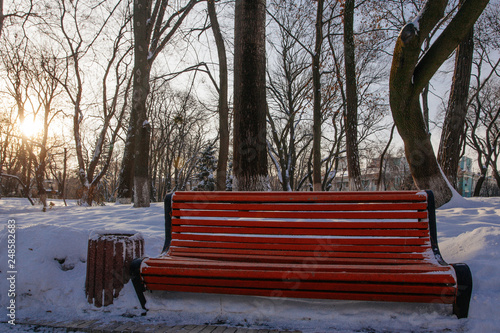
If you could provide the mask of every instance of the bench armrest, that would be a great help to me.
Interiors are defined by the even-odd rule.
[[[171,221],[172,217],[172,202],[173,194],[175,193],[170,193],[168,194],[167,194],[164,200],[164,204],[165,232],[165,240],[163,248],[162,253],[166,252],[170,246],[171,241],[172,237],[171,235],[172,225]]]

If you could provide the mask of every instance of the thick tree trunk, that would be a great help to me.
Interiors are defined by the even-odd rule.
[[[135,154],[134,158],[135,162],[134,171],[134,207],[150,207],[150,179],[149,174],[150,132],[151,128],[147,119],[146,104],[146,100],[149,92],[150,66],[148,57],[149,53],[149,39],[144,37],[148,36],[148,26],[147,22],[150,15],[150,8],[146,2],[134,1],[134,39],[135,43],[134,50],[134,71],[133,90],[132,111],[136,116],[135,127]]]
[[[467,111],[467,106],[473,56],[474,47],[473,32],[472,28],[463,42],[462,41],[456,51],[455,68],[448,106],[444,122],[438,154],[438,161],[444,173],[452,185],[457,189],[457,175],[460,158],[460,154],[465,140],[465,126]]]
[[[151,194],[151,178],[149,174],[150,144],[150,135],[151,127],[147,119],[146,100],[150,90],[149,82],[151,65],[162,50],[175,34],[192,8],[199,0],[190,0],[184,7],[180,7],[166,20],[164,16],[169,6],[169,1],[158,0],[136,1],[134,3],[133,23],[134,41],[134,65],[132,110],[120,176],[118,195],[118,201],[127,202],[132,195],[132,187],[134,192],[134,207],[149,207]],[[182,2],[175,2],[175,5],[181,5]]]
[[[138,131],[138,135],[136,139],[136,155],[137,159],[135,163],[134,184],[134,207],[150,207],[151,187],[151,182],[149,172],[149,147],[150,143],[151,127],[146,118],[142,124]]]
[[[208,12],[216,44],[219,63],[219,99],[218,103],[219,123],[219,152],[216,176],[216,189],[222,191],[226,189],[227,172],[227,168],[229,149],[229,143],[230,139],[229,134],[229,118],[228,95],[228,70],[226,52],[224,41],[217,18],[214,0],[208,0],[207,3]]]
[[[420,189],[429,189],[433,191],[435,195],[436,203],[438,207],[449,201],[452,197],[452,193],[448,183],[446,181],[437,162],[430,138],[430,134],[425,129],[424,121],[419,101],[419,95],[415,94],[412,101],[408,102],[404,109],[404,113],[400,113],[393,111],[393,116],[399,132],[405,144],[405,153],[415,185]]]
[[[269,181],[267,173],[266,113],[266,75],[265,32],[266,0],[237,0],[235,8],[235,44],[234,67],[234,157],[234,171],[233,190],[243,191],[270,190]]]
[[[394,121],[405,145],[405,153],[415,185],[420,189],[428,189],[433,190],[438,207],[449,201],[452,196],[451,190],[443,177],[435,156],[428,132],[425,125],[419,99],[420,91],[416,91],[412,81],[413,73],[418,62],[421,42],[414,24],[410,22],[402,31],[396,44],[391,71],[390,86],[390,103]],[[438,16],[435,21],[437,24]]]
[[[321,89],[320,58],[323,39],[323,14],[324,0],[317,0],[315,48],[312,57],[313,94],[313,173],[313,191],[322,191],[321,162],[321,137],[322,133],[321,128],[322,119],[321,110]]]
[[[344,11],[344,45],[345,63],[346,85],[346,111],[345,115],[346,137],[346,149],[349,180],[349,189],[353,191],[358,191],[362,189],[357,137],[357,105],[358,107],[357,93],[355,51],[354,38],[354,10],[355,0],[346,0]]]

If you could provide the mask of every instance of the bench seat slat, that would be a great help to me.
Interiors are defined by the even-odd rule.
[[[348,245],[382,245],[405,246],[416,246],[420,247],[424,246],[430,249],[430,242],[424,238],[392,238],[388,237],[372,238],[336,237],[338,238],[301,238],[293,239],[287,238],[267,237],[260,239],[250,239],[247,237],[238,237],[223,235],[219,236],[211,235],[190,235],[184,239],[180,233],[176,239],[172,240],[171,246],[186,247],[201,247],[240,248],[242,243],[250,243],[257,244],[261,243],[265,245],[274,245],[277,250],[286,249],[279,246],[282,244],[296,244],[290,249],[305,250],[328,250],[329,246]]]
[[[185,248],[173,248],[170,252],[171,255],[187,256],[194,257],[218,256],[222,257],[231,255],[236,256],[249,256],[266,257],[279,256],[285,258],[290,257],[294,258],[298,256],[328,259],[344,259],[346,260],[361,259],[369,260],[394,258],[396,260],[404,259],[409,260],[425,260],[429,257],[426,252],[412,253],[376,252],[369,253],[367,252],[328,252],[316,250],[306,251],[294,250],[271,250],[249,249],[198,248]]]
[[[426,260],[428,256],[424,253],[392,253],[388,252],[374,253],[345,252],[333,253],[325,253],[301,252],[297,252],[295,256],[312,257],[315,255],[320,255],[324,258],[350,260],[356,259],[365,260],[387,259],[391,258],[411,260]],[[175,255],[197,258],[205,258],[215,254],[207,253],[198,255],[196,252],[185,251],[182,249],[171,252]],[[263,253],[259,251],[251,252],[247,255],[258,255],[255,253]],[[222,257],[232,254],[218,254]],[[263,256],[269,257],[265,251]],[[289,254],[285,258],[290,257],[295,258]],[[237,256],[242,254],[233,254]]]
[[[172,226],[182,226],[186,225],[203,226],[227,226],[232,227],[236,226],[240,227],[265,228],[293,228],[322,229],[326,228],[333,229],[419,229],[428,230],[428,223],[419,221],[412,222],[404,221],[373,221],[367,222],[363,221],[359,222],[347,221],[327,221],[323,222],[305,221],[298,221],[248,220],[204,219],[176,219],[172,221]]]
[[[398,259],[425,260],[428,258],[428,252],[414,252],[410,253],[400,252],[350,252],[346,251],[342,252],[331,252],[315,250],[305,251],[295,249],[287,250],[271,250],[255,249],[251,248],[247,249],[235,249],[213,248],[193,248],[184,247],[180,248],[173,248],[170,252],[171,255],[179,255],[195,257],[199,254],[202,255],[241,255],[276,256],[289,257],[299,256],[310,257],[333,258],[345,259],[350,258],[381,259],[393,258]]]
[[[190,268],[197,269],[230,270],[234,269],[239,270],[260,270],[264,271],[280,269],[281,272],[288,271],[311,271],[313,274],[321,272],[370,272],[374,274],[383,273],[423,273],[446,272],[452,272],[451,268],[447,266],[440,266],[429,264],[421,263],[410,265],[377,265],[371,264],[359,265],[351,264],[347,265],[335,264],[323,264],[319,265],[317,262],[313,262],[301,264],[292,264],[252,262],[245,262],[206,260],[195,258],[175,257],[171,257],[167,259],[153,259],[148,262],[152,270],[157,269],[161,270],[165,268],[167,271],[174,268]],[[157,261],[167,260],[167,262],[159,263],[156,267],[153,263]],[[166,267],[160,265],[166,263]],[[146,268],[145,273],[150,271]]]
[[[414,237],[425,237],[429,234],[427,230],[401,229],[391,229],[387,230],[381,229],[345,229],[331,228],[313,229],[305,228],[301,229],[297,228],[276,228],[244,227],[225,227],[203,226],[173,226],[172,232],[194,233],[203,234],[232,234],[236,233],[240,234],[273,235],[299,235],[303,236],[308,235],[315,235],[319,236],[327,234],[338,236],[367,236]]]
[[[173,217],[181,216],[186,217],[214,217],[219,218],[223,217],[240,218],[263,218],[300,219],[425,219],[428,217],[426,211],[406,211],[384,212],[368,212],[364,211],[344,212],[307,212],[254,211],[215,211],[193,210],[182,211],[182,213],[174,209],[173,208],[172,213]]]
[[[362,270],[354,272],[348,271],[315,271],[297,270],[295,271],[272,268],[264,269],[237,269],[231,268],[221,269],[190,267],[160,266],[156,267],[150,266],[142,267],[142,275],[147,283],[147,276],[163,276],[167,282],[169,276],[192,277],[231,278],[233,279],[268,280],[281,280],[286,279],[291,280],[328,281],[332,282],[337,281],[355,281],[361,283],[375,282],[416,284],[444,284],[455,285],[456,281],[451,271],[437,272],[422,272],[418,273],[409,271],[407,272],[372,272],[369,274]]]
[[[238,261],[270,263],[299,263],[310,262],[322,264],[324,263],[337,264],[391,264],[395,265],[410,264],[417,264],[423,259],[423,255],[407,258],[395,259],[393,255],[384,258],[348,257],[323,257],[313,256],[316,254],[311,252],[309,255],[301,253],[282,255],[265,255],[252,253],[246,254],[240,254],[230,253],[226,254],[222,253],[212,253],[205,251],[200,252],[200,249],[196,252],[192,251],[186,251],[183,249],[179,249],[172,253],[179,257],[187,257],[209,259],[215,260]]]
[[[393,294],[362,293],[342,292],[332,292],[281,290],[266,290],[239,288],[209,287],[205,286],[184,286],[163,284],[151,285],[154,290],[162,290],[186,292],[216,293],[221,294],[247,295],[252,296],[281,297],[307,298],[318,299],[333,299],[375,301],[402,302],[436,303],[453,304],[455,296],[429,295]]]
[[[374,246],[352,245],[354,246],[346,245],[330,245],[328,251],[322,251],[325,255],[332,252],[356,252],[361,253],[365,252],[368,253],[372,252],[377,253],[421,253],[426,252],[429,250],[421,247],[401,246],[388,246],[380,245]],[[292,245],[284,245],[268,244],[256,243],[258,249],[277,249],[282,248],[288,250],[292,250],[297,247],[295,247]],[[241,243],[239,249],[255,249],[254,244],[250,243]],[[314,251],[314,248],[309,248],[313,251]]]
[[[275,203],[271,204],[263,203],[226,203],[184,202],[174,202],[172,207],[177,213],[180,210],[240,210],[275,211],[295,211],[297,212],[304,211],[308,212],[313,211],[327,211],[331,212],[336,211],[397,211],[420,210],[426,210],[427,206],[425,202],[395,203],[387,203],[383,202],[371,203],[321,203],[302,202],[292,203]]]
[[[286,289],[308,291],[348,292],[372,292],[394,294],[419,294],[452,296],[456,293],[452,286],[440,285],[406,285],[403,289],[400,285],[394,284],[372,283],[361,284],[357,283],[328,282],[292,281],[261,280],[256,287],[255,280],[225,279],[217,279],[201,277],[197,278],[169,276],[167,280],[162,277],[150,276],[147,281],[152,284],[164,284],[184,286],[202,286],[232,288],[263,289],[271,291],[277,289]]]
[[[386,245],[382,241],[375,245],[369,244],[365,245],[363,239],[349,239],[354,241],[351,246],[343,242],[336,243],[336,239],[325,239],[324,243],[318,242],[299,242],[305,239],[298,239],[295,245],[293,239],[289,238],[282,238],[262,237],[262,240],[255,237],[224,236],[222,235],[191,235],[179,234],[177,239],[196,240],[202,241],[204,240],[214,242],[214,238],[223,238],[223,242],[218,242],[215,245],[222,247],[233,246],[240,248],[274,249],[275,250],[282,249],[286,250],[301,249],[314,251],[319,250],[334,252],[350,252],[354,251],[363,252],[380,252],[403,253],[415,253],[427,251],[430,247],[407,245]],[[279,242],[273,242],[276,238]]]

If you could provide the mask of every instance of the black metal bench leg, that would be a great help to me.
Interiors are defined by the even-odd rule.
[[[146,301],[144,294],[145,288],[143,283],[142,282],[140,274],[140,270],[141,264],[144,259],[145,258],[138,258],[133,260],[130,266],[130,269],[131,279],[135,290],[141,305],[142,309],[146,310],[145,311],[142,315],[146,315],[148,309],[145,307]]]
[[[468,317],[469,306],[472,292],[472,275],[469,267],[466,264],[461,263],[457,264],[451,264],[455,270],[457,278],[457,296],[456,301],[453,306],[453,312],[459,319]]]

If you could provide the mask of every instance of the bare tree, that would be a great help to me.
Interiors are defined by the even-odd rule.
[[[114,146],[118,138],[125,112],[127,108],[127,97],[131,82],[128,69],[130,62],[131,45],[128,36],[130,17],[128,10],[128,3],[116,3],[109,6],[107,2],[97,2],[93,6],[80,0],[74,1],[65,1],[58,2],[57,28],[51,32],[50,37],[61,45],[66,53],[65,57],[67,70],[65,76],[60,80],[73,107],[73,129],[76,157],[78,164],[78,177],[82,186],[81,203],[91,205],[98,196],[98,184],[107,171],[111,160]],[[101,81],[101,102],[91,101],[86,103],[84,91],[89,88],[85,83],[85,64],[88,59],[93,58],[94,54],[99,52],[99,37],[107,36],[112,42],[112,47],[100,49],[110,52],[103,57],[106,61],[102,65],[103,71],[99,73],[97,80]],[[86,137],[90,131],[84,126],[94,105],[96,105],[99,122],[94,122],[93,135],[94,142],[88,144]],[[90,30],[83,30],[82,21],[91,19],[97,20]],[[112,18],[116,18],[116,25],[110,23]],[[108,82],[114,82],[113,88],[108,86]]]
[[[22,195],[26,197],[33,206],[34,203],[30,196],[30,184],[25,184],[19,176],[23,167],[19,157],[24,157],[26,147],[20,136],[16,134],[19,126],[16,120],[17,116],[17,106],[11,107],[4,104],[3,106],[4,110],[0,113],[0,196],[5,195],[17,194],[17,189],[20,185],[22,189]]]
[[[3,30],[5,25],[6,19],[12,19],[13,23],[10,24],[18,24],[18,20],[21,20],[22,25],[31,17],[37,15],[33,13],[34,4],[33,0],[24,1],[23,3],[11,3],[12,7],[8,9],[12,9],[5,14],[4,4],[4,0],[0,0],[0,37],[2,37]]]
[[[464,39],[459,45],[456,51],[454,72],[452,85],[442,131],[440,144],[438,152],[438,161],[444,173],[452,185],[457,189],[457,174],[460,157],[460,153],[465,142],[465,125],[468,106],[468,97],[474,49],[473,29],[471,29]],[[459,1],[462,5],[463,0]]]
[[[316,191],[321,191],[321,135],[321,125],[322,121],[321,112],[321,67],[320,62],[323,40],[323,18],[324,0],[318,0],[317,3],[315,28],[316,26],[315,35],[315,44],[312,56],[313,93],[313,189]]]
[[[68,176],[68,165],[69,155],[68,148],[64,147],[62,153],[51,153],[48,162],[48,168],[53,178],[57,181],[57,185],[59,197],[63,200],[65,206],[67,206],[66,197],[66,187]],[[60,159],[61,156],[62,162]]]
[[[500,153],[500,104],[498,103],[499,95],[498,89],[499,85],[498,80],[490,81],[484,85],[479,85],[480,81],[480,75],[476,75],[477,85],[482,88],[474,95],[467,121],[468,125],[467,144],[477,153],[477,161],[480,172],[474,191],[474,196],[480,196],[481,188],[486,179],[488,170],[492,169],[497,183],[500,178],[498,175],[498,160]]]
[[[175,190],[185,190],[189,188],[199,155],[200,150],[207,145],[206,139],[209,129],[206,123],[208,117],[207,110],[196,100],[191,91],[175,91],[166,84],[160,84],[160,80],[153,80],[151,87],[151,93],[148,99],[148,116],[151,120],[151,156],[150,171],[153,183],[155,199],[160,202],[168,192]]]
[[[361,190],[361,173],[359,161],[358,142],[357,138],[358,124],[358,116],[357,111],[358,107],[356,73],[355,47],[354,38],[354,14],[355,0],[346,0],[344,10],[344,54],[346,78],[345,93],[346,91],[346,110],[345,114],[346,138],[346,148],[349,177],[349,186],[350,190]]]
[[[329,56],[323,47],[326,39],[331,36],[330,32],[325,34],[325,22],[328,22],[328,29],[332,26],[331,22],[341,16],[338,12],[339,2],[327,3],[319,0],[314,8],[302,8],[300,3],[283,4],[278,1],[274,4],[275,12],[284,11],[284,18],[277,15],[272,12],[270,14],[274,21],[284,31],[310,56],[310,69],[311,81],[309,90],[312,112],[312,149],[309,160],[306,164],[306,172],[297,182],[297,186],[302,186],[306,181],[310,181],[313,190],[320,191],[326,189],[332,174],[329,170],[336,164],[331,162],[332,153],[336,151],[342,138],[337,137],[332,141],[328,138],[329,134],[325,134],[328,129],[322,128],[330,117],[336,114],[334,110],[339,108],[331,105],[336,103],[335,98],[338,93],[338,83],[332,82],[331,77],[339,68],[329,71]],[[292,27],[288,26],[287,20],[294,21],[285,15],[296,17],[297,24]],[[333,124],[336,134],[346,135],[344,131],[337,131],[337,125]],[[302,30],[299,34],[297,30],[299,25]],[[335,117],[337,122],[341,118]]]
[[[59,79],[63,74],[63,70],[61,67],[62,62],[54,56],[49,53],[41,53],[40,58],[36,58],[32,59],[30,71],[31,83],[32,88],[38,100],[38,104],[40,108],[36,113],[41,111],[42,115],[42,131],[41,140],[37,142],[38,156],[33,158],[35,165],[35,179],[38,191],[38,196],[43,205],[43,211],[46,211],[47,205],[47,194],[44,185],[47,170],[48,154],[51,149],[49,146],[49,128],[58,115],[62,113],[61,109],[56,108],[57,99],[63,92]],[[42,66],[38,67],[39,63]]]
[[[29,89],[30,89],[27,69],[29,49],[30,42],[23,36],[19,41],[17,37],[14,43],[7,39],[5,40],[6,44],[2,50],[2,61],[6,72],[6,76],[8,83],[8,94],[15,102],[18,127],[25,123],[26,114],[24,106],[29,105]],[[32,173],[32,157],[30,153],[31,147],[28,136],[21,129],[18,133],[21,138],[21,143],[18,148],[17,155],[18,166],[16,171],[19,182],[23,188],[22,192],[26,196],[30,196]]]
[[[133,23],[134,41],[134,64],[133,95],[132,108],[122,166],[120,183],[119,196],[131,197],[130,175],[133,170],[134,207],[150,207],[150,191],[151,187],[149,174],[150,138],[151,126],[147,118],[146,101],[150,90],[149,88],[152,64],[161,52],[172,39],[181,26],[191,10],[201,0],[192,0],[180,2],[173,4],[165,0],[150,0],[146,1],[134,1]]]
[[[43,212],[47,206],[47,193],[45,187],[45,182],[47,169],[48,155],[57,145],[56,139],[49,134],[49,128],[61,113],[61,109],[57,108],[59,102],[58,100],[63,91],[59,83],[59,79],[64,71],[61,61],[55,57],[50,49],[39,48],[24,37],[20,39],[15,37],[16,41],[12,43],[6,39],[6,45],[10,46],[8,51],[2,49],[2,57],[9,84],[9,94],[16,103],[19,133],[22,143],[18,155],[22,170],[19,180],[23,184],[25,195],[30,192],[32,181],[37,189],[37,195],[43,206]]]
[[[303,39],[307,33],[307,22],[302,15],[289,15],[290,10],[286,5],[282,7],[272,6],[273,14],[280,22],[276,35],[277,43],[271,42],[272,50],[277,53],[276,69],[268,68],[268,84],[269,104],[267,122],[268,120],[270,136],[268,140],[268,150],[271,161],[276,170],[281,190],[288,191],[296,190],[296,173],[301,171],[298,165],[302,155],[308,155],[312,138],[308,119],[311,84],[310,58],[298,41]],[[293,8],[293,4],[288,5]]]
[[[226,190],[227,171],[229,148],[230,141],[229,132],[229,117],[228,94],[228,70],[226,50],[223,35],[222,35],[218,20],[214,0],[207,0],[207,7],[210,21],[216,45],[219,64],[219,85],[218,89],[219,97],[218,103],[219,125],[219,153],[217,165],[216,182],[216,190]]]
[[[233,169],[234,175],[233,188],[240,191],[249,190],[269,190],[269,184],[267,162],[266,121],[266,62],[265,39],[266,13],[266,0],[237,0],[235,8],[234,92],[234,112]]]
[[[386,145],[385,146],[380,155],[379,172],[378,171],[377,184],[377,191],[380,191],[382,187],[384,171],[384,168],[386,164],[385,162],[385,158],[393,139],[394,135],[395,125],[393,125],[391,129],[390,135]]]
[[[442,0],[427,1],[419,15],[402,29],[395,46],[391,70],[390,85],[390,102],[394,120],[405,145],[405,149],[411,172],[417,187],[421,189],[430,189],[434,191],[438,208],[452,198],[452,192],[442,174],[435,155],[423,118],[419,98],[421,92],[435,73],[469,31],[487,4],[487,0],[475,1],[465,0],[455,15],[437,39],[432,44],[427,52],[421,57],[422,43],[444,16],[444,11],[448,1]]]
[[[4,0],[0,0],[0,38],[2,33],[4,21],[4,11],[3,6],[4,8],[3,1]]]

